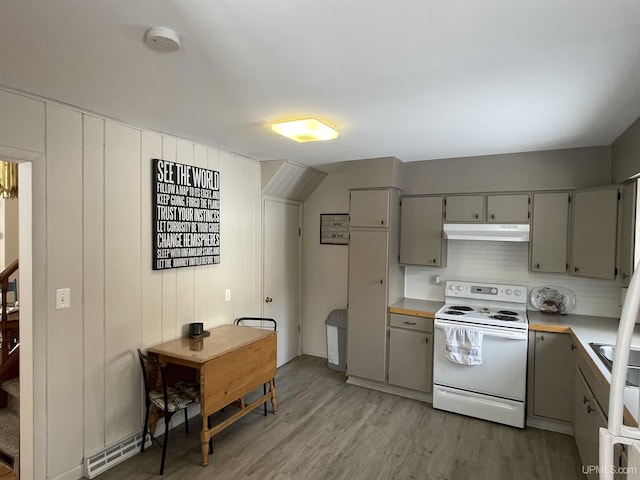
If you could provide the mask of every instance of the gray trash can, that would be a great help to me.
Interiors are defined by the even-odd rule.
[[[331,312],[325,321],[326,326],[327,348],[327,356],[329,368],[340,371],[346,371],[346,347],[347,313],[347,309],[336,309]]]

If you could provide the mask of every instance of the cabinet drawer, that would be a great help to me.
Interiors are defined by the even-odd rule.
[[[390,326],[427,332],[433,332],[433,319],[421,317],[390,313]]]

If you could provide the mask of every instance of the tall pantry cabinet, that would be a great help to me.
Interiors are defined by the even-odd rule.
[[[384,383],[386,377],[387,335],[387,319],[388,305],[399,301],[403,295],[403,276],[399,264],[399,191],[395,188],[353,190],[350,193],[350,224],[347,343],[347,373],[350,383],[358,383],[357,379]]]

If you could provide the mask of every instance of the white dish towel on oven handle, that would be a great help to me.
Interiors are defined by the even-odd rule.
[[[445,357],[452,362],[464,365],[482,365],[483,361],[482,351],[483,333],[476,329],[460,326],[444,325],[445,345]]]

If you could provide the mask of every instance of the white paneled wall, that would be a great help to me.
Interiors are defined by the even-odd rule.
[[[423,267],[405,267],[405,297],[432,300],[444,300],[444,288],[446,280],[455,280],[502,283],[524,285],[530,288],[541,285],[556,285],[568,288],[576,294],[577,302],[574,313],[598,316],[619,317],[621,308],[621,286],[618,281],[590,279],[561,275],[532,274],[528,272],[528,243],[493,242],[448,240],[448,262],[446,268]],[[431,284],[431,276],[439,275],[442,282],[440,286]]]
[[[207,328],[230,322],[242,315],[260,315],[261,309],[262,244],[261,223],[260,163],[180,138],[148,131],[47,101],[38,101],[0,89],[0,106],[12,108],[0,108],[0,146],[4,152],[20,151],[28,159],[33,152],[33,321],[33,419],[25,419],[25,425],[34,424],[34,479],[54,478],[75,480],[81,476],[83,458],[141,430],[143,418],[142,384],[136,350],[184,335],[188,323],[201,320]],[[151,158],[160,158],[215,169],[221,174],[221,264],[161,271],[152,271]],[[59,310],[54,307],[57,288],[71,288],[70,308]],[[225,288],[232,291],[231,301],[225,302]]]

